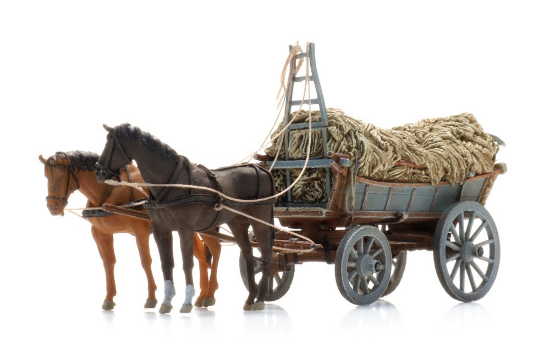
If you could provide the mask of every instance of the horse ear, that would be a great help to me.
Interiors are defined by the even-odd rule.
[[[104,124],[103,125],[104,129],[108,131],[109,132],[111,132],[113,128],[110,127]]]
[[[39,160],[44,164],[46,164],[46,158],[45,160],[41,154],[39,157]]]

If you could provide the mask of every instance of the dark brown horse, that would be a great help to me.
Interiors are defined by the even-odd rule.
[[[172,308],[171,301],[175,294],[173,279],[174,264],[172,242],[172,231],[179,231],[186,285],[186,297],[180,312],[189,312],[192,308],[191,302],[194,292],[192,273],[193,262],[192,255],[193,232],[213,232],[220,224],[227,224],[243,254],[246,264],[248,276],[249,294],[244,306],[244,310],[260,310],[265,307],[264,300],[268,290],[268,278],[270,274],[273,237],[273,230],[267,225],[227,210],[218,210],[222,205],[236,209],[259,220],[273,223],[273,202],[242,203],[223,198],[218,194],[198,189],[168,187],[150,187],[151,197],[146,207],[153,224],[153,233],[158,246],[165,283],[165,297],[159,312],[169,312]],[[211,171],[200,165],[193,164],[168,146],[149,134],[127,124],[111,128],[105,127],[108,132],[106,145],[98,162],[96,175],[99,181],[119,176],[121,169],[135,159],[146,183],[192,185],[215,189],[230,197],[245,200],[271,197],[274,193],[274,182],[270,173],[254,165],[246,165],[224,168]],[[263,263],[263,274],[258,293],[254,278],[253,257],[247,229],[251,224],[260,247]]]
[[[70,196],[74,191],[78,190],[88,198],[87,207],[92,208],[100,207],[104,204],[114,204],[118,205],[136,202],[146,198],[144,194],[135,189],[124,187],[111,187],[105,184],[98,183],[95,177],[95,165],[100,156],[90,152],[72,151],[70,152],[58,152],[46,160],[42,156],[38,157],[44,165],[48,186],[47,206],[52,216],[63,215]],[[146,273],[148,284],[148,298],[145,304],[145,308],[153,308],[158,304],[155,296],[156,286],[151,269],[151,259],[149,247],[149,239],[151,228],[151,220],[145,220],[123,215],[116,215],[100,210],[89,210],[82,213],[91,224],[92,235],[97,245],[106,272],[107,293],[102,308],[110,311],[115,305],[113,299],[116,294],[116,287],[114,275],[114,268],[116,260],[113,245],[113,233],[127,232],[135,236],[142,266]],[[206,257],[206,250],[203,242],[195,235],[194,252],[199,261],[201,285],[201,293],[196,303],[197,306],[209,306],[215,303],[214,293],[217,288],[216,272],[220,253],[220,244],[218,240],[208,237],[204,238],[210,248],[213,258],[211,277],[208,281],[208,265]],[[134,165],[127,165],[120,175],[122,180],[138,183],[143,181],[139,171]],[[143,206],[138,206],[137,211],[144,211]]]

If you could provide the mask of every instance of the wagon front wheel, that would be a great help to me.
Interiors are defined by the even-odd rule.
[[[335,265],[335,270],[336,282],[339,290],[343,297],[353,304],[362,305],[367,305],[372,303],[382,296],[388,285],[390,280],[392,263],[392,255],[389,243],[385,235],[378,229],[372,226],[357,226],[348,231],[342,240],[337,250]]]
[[[435,233],[434,246],[434,261],[437,274],[441,284],[448,294],[457,300],[466,302],[478,300],[487,294],[495,281],[500,261],[500,244],[497,229],[491,216],[483,206],[476,202],[463,201],[450,206],[439,220]]]

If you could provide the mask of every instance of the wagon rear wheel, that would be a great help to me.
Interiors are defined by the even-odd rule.
[[[401,251],[392,261],[392,271],[389,284],[382,296],[383,297],[387,296],[394,291],[400,283],[403,276],[406,264],[407,258],[407,251]]]
[[[391,274],[390,281],[386,290],[381,297],[384,297],[392,293],[397,288],[400,283],[403,276],[406,265],[407,257],[407,251],[403,251],[398,254],[392,259],[392,269]],[[386,235],[388,231],[388,225],[381,224],[376,227]]]
[[[283,297],[288,291],[292,283],[295,269],[293,264],[289,271],[272,270],[268,280],[268,293],[264,301],[274,301]],[[262,260],[257,249],[253,249],[254,270],[256,285],[260,282],[262,276],[263,264]],[[249,288],[247,279],[246,264],[243,256],[240,252],[239,263],[240,274],[247,291]]]
[[[455,299],[466,302],[478,300],[487,294],[496,279],[500,258],[500,244],[497,229],[491,216],[483,206],[476,202],[465,201],[454,204],[447,209],[439,221],[434,235],[434,261],[437,274],[441,284],[448,294]]]
[[[382,296],[387,287],[390,280],[392,263],[392,256],[389,243],[385,235],[377,228],[370,226],[357,226],[348,231],[342,240],[337,250],[335,265],[336,282],[339,290],[343,297],[353,304],[362,305],[367,305],[372,303]]]

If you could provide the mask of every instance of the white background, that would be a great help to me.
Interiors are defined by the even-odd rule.
[[[421,1],[376,3],[280,1],[273,2],[87,1],[19,1],[0,1],[0,116],[2,121],[1,210],[3,221],[0,249],[0,346],[4,348],[49,346],[94,348],[212,345],[258,347],[374,347],[389,346],[456,347],[509,345],[531,347],[540,340],[545,346],[548,323],[548,218],[547,149],[550,86],[549,11],[544,2]],[[312,263],[299,266],[289,294],[260,312],[244,313],[241,308],[247,295],[238,272],[238,247],[223,248],[217,304],[208,310],[195,309],[191,314],[147,312],[141,308],[146,296],[146,284],[133,238],[126,234],[116,235],[118,305],[113,313],[100,310],[105,291],[103,268],[87,222],[72,215],[52,218],[45,207],[46,183],[38,156],[77,149],[101,152],[106,141],[102,123],[113,126],[127,121],[153,134],[192,160],[212,168],[235,163],[257,149],[267,134],[277,114],[275,98],[288,44],[315,42],[320,77],[327,106],[341,108],[352,117],[384,127],[465,112],[473,113],[487,132],[497,135],[508,143],[497,156],[510,170],[498,179],[486,206],[493,216],[501,235],[502,257],[498,279],[487,296],[478,302],[463,305],[450,298],[439,284],[430,252],[412,252],[400,287],[386,299],[368,307],[355,307],[340,296],[335,283],[333,265]],[[158,299],[162,299],[162,277],[155,245],[151,237]],[[175,310],[183,301],[183,275],[177,258]],[[69,207],[82,207],[86,200],[79,194],[72,195]]]

